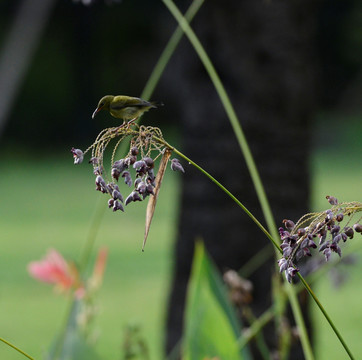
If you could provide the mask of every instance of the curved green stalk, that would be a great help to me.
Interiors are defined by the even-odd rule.
[[[223,191],[248,215],[263,232],[272,242],[278,252],[282,252],[278,244],[271,235],[245,206],[228,190],[205,170],[181,152],[160,138],[154,136],[155,140],[163,144],[169,148],[200,171],[219,187]],[[287,294],[291,304],[296,322],[298,325],[303,349],[306,359],[314,359],[312,349],[307,334],[299,304],[296,295],[296,290],[290,283],[286,283]],[[298,276],[306,289],[313,299],[321,311],[349,356],[353,360],[354,358],[350,350],[331,319],[314,293],[300,273],[298,272]],[[300,327],[300,321],[304,325]]]
[[[279,251],[279,252],[283,253],[279,246],[279,245],[275,240],[265,228],[249,210],[225,187],[210,174],[205,170],[177,149],[169,144],[165,141],[155,136],[152,137],[158,142],[166,146],[171,150],[198,169],[201,172],[213,182],[233,200],[253,221],[260,229],[269,239]]]
[[[345,342],[343,338],[326,311],[323,306],[314,293],[308,284],[302,276],[298,272],[297,274],[300,280],[303,284],[306,289],[315,302],[333,330],[336,335],[347,353],[349,355],[350,359],[354,360],[354,357],[352,353]]]
[[[32,357],[28,354],[8,341],[0,337],[0,341],[11,347],[26,357],[31,360],[35,360],[36,359]]]
[[[245,136],[239,122],[235,111],[220,78],[217,73],[211,61],[199,40],[187,21],[183,16],[174,3],[170,0],[162,0],[182,28],[195,50],[209,75],[211,80],[213,83],[223,105],[227,114],[240,147],[241,149],[254,184],[258,198],[262,208],[264,216],[266,220],[268,228],[275,238],[278,239],[278,236],[276,232],[276,227],[268,201],[257,169],[248,144]],[[275,229],[275,234],[273,234],[273,229]]]
[[[273,217],[260,177],[244,134],[230,100],[222,83],[206,52],[195,34],[174,3],[170,0],[162,0],[166,6],[178,22],[184,31],[204,65],[218,93],[222,103],[228,116],[243,154],[257,193],[267,225],[274,238],[278,238],[277,231]],[[301,331],[302,343],[303,349],[307,359],[313,359],[311,348],[307,333],[301,312],[299,304],[295,299],[295,294],[294,289],[289,289],[288,294],[296,322]],[[351,355],[346,345],[338,331],[334,331],[349,355]],[[325,318],[331,324],[329,316]],[[322,311],[325,316],[326,314],[324,311]],[[334,326],[331,327],[336,330]]]

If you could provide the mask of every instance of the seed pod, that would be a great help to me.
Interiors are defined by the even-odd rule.
[[[357,223],[353,225],[353,227],[356,232],[361,233],[362,231],[362,225],[358,223]]]
[[[339,223],[340,222],[342,221],[344,217],[342,213],[340,213],[336,215],[336,219]]]

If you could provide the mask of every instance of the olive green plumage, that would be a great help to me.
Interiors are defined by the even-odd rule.
[[[113,117],[121,119],[125,122],[135,120],[145,112],[152,108],[156,108],[163,105],[162,103],[153,102],[149,102],[140,98],[120,95],[116,96],[110,95],[106,95],[100,99],[96,109],[93,113],[92,118],[94,118],[97,113],[102,110],[108,110]]]

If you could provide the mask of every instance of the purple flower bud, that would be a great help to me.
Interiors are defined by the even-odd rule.
[[[338,253],[338,254],[341,258],[341,250],[339,246],[338,246],[336,242],[332,242],[331,247],[330,245],[330,250],[334,252]]]
[[[327,262],[329,260],[331,253],[331,251],[329,247],[327,247],[323,252],[324,255]]]
[[[114,202],[114,198],[113,200],[112,198],[108,200],[108,206],[109,208],[113,207]]]
[[[299,261],[305,254],[303,249],[299,249],[296,254],[296,260]]]
[[[278,265],[280,269],[280,272],[282,272],[286,270],[287,270],[287,269],[289,265],[288,266],[288,261],[284,258],[282,258],[278,260]]]
[[[93,173],[95,175],[101,175],[103,172],[103,168],[98,166],[94,168]]]
[[[284,230],[285,229],[281,227],[278,230],[282,241],[283,240],[288,239],[289,235],[290,235],[289,232]]]
[[[119,180],[120,172],[118,169],[118,168],[113,167],[111,171],[111,174],[112,178],[116,179],[117,181]]]
[[[350,227],[346,227],[344,230],[344,233],[351,239],[353,238],[354,234],[354,230]]]
[[[133,194],[133,200],[134,202],[138,201],[142,201],[142,200],[138,193],[134,191]]]
[[[319,234],[320,240],[319,241],[319,245],[322,245],[324,242],[326,238],[326,233],[323,234],[325,235],[320,236]]]
[[[333,235],[338,234],[340,230],[340,226],[336,225],[335,225],[331,227],[331,234]]]
[[[124,209],[122,205],[119,201],[115,200],[113,205],[113,209],[112,209],[114,212],[118,210],[122,210],[120,211],[124,212]]]
[[[171,169],[174,171],[180,171],[184,173],[185,173],[184,169],[178,159],[175,158],[171,160]]]
[[[308,246],[309,240],[307,236],[302,242],[300,246],[302,248],[304,248]]]
[[[140,201],[142,201],[141,197],[139,195],[136,191],[134,191],[126,198],[125,203],[125,205],[127,205],[131,202]]]
[[[340,222],[342,221],[344,217],[342,213],[340,213],[336,215],[336,219],[339,223]]]
[[[99,159],[96,157],[92,157],[89,161],[90,164],[94,165],[98,165],[99,163]]]
[[[290,231],[291,230],[295,227],[295,223],[293,221],[286,219],[285,218],[282,222],[284,225],[286,229]]]
[[[146,193],[146,184],[142,181],[138,183],[136,190],[137,190],[140,195],[141,193],[141,195]]]
[[[282,243],[281,246],[280,246],[283,251],[283,256],[287,258],[288,257],[290,256],[293,250],[293,249],[290,245],[289,243]]]
[[[148,157],[144,157],[143,160],[146,164],[148,168],[149,169],[153,169],[154,167],[154,162],[152,158]]]
[[[330,242],[328,241],[324,243],[320,246],[319,251],[320,252],[324,251],[328,246],[329,248]]]
[[[299,270],[293,267],[289,267],[285,272],[286,277],[288,282],[291,283],[292,281],[292,279],[296,274]]]
[[[121,193],[117,190],[113,190],[112,195],[112,196],[114,200],[120,200],[118,201],[123,202],[123,198]]]
[[[125,203],[126,206],[131,202],[133,201],[133,192],[126,198]]]
[[[138,184],[143,181],[142,180],[141,178],[137,178],[134,182],[134,185],[136,189],[138,185]]]
[[[345,233],[341,233],[341,237],[344,243],[345,241],[346,243],[346,241],[348,238],[346,234]]]
[[[300,237],[304,236],[306,232],[305,229],[306,228],[299,228],[297,232],[297,235]]]
[[[138,161],[137,161],[133,164],[133,168],[137,170],[138,169],[143,168],[141,167],[145,167],[147,166],[145,161],[141,160]]]
[[[362,225],[358,223],[357,223],[353,225],[353,228],[356,232],[361,233],[362,231]]]
[[[152,184],[148,184],[146,187],[146,190],[147,194],[151,194],[154,195],[154,188]]]
[[[338,244],[342,238],[342,235],[341,234],[337,234],[333,239],[333,242]]]
[[[103,193],[107,193],[108,191],[107,186],[103,178],[99,175],[96,178],[95,182],[97,191],[101,191]]]
[[[337,205],[338,203],[338,201],[335,197],[327,195],[326,198],[331,205]]]
[[[84,158],[84,155],[82,150],[78,149],[75,149],[74,146],[71,150],[71,151],[73,155],[74,160],[74,164],[76,164],[77,165],[82,163]]]
[[[139,150],[137,146],[135,146],[131,148],[131,155],[136,156],[139,154]]]
[[[121,176],[124,177],[124,180],[126,184],[130,187],[132,186],[132,179],[130,174],[129,171],[124,171]]]
[[[112,168],[116,168],[120,173],[126,169],[127,167],[128,169],[128,167],[124,159],[120,159],[120,160],[115,161],[113,164]]]
[[[314,248],[317,248],[317,246],[314,241],[309,239],[308,243],[308,247],[316,249]]]

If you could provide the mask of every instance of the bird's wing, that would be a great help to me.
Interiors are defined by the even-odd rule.
[[[137,98],[131,98],[127,99],[123,99],[118,101],[117,100],[112,102],[110,106],[111,109],[116,110],[125,109],[123,108],[130,107],[155,107],[150,102]]]

